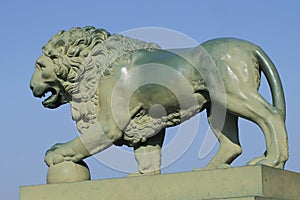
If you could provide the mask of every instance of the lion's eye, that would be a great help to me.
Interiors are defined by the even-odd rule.
[[[59,58],[55,55],[51,55],[50,58],[52,60]]]
[[[46,66],[39,63],[37,63],[36,66],[40,69],[44,69]]]

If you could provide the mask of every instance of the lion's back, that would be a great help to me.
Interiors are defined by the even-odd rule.
[[[215,65],[218,69],[221,74],[225,87],[230,89],[239,88],[238,86],[243,87],[243,83],[249,86],[252,85],[252,88],[255,88],[259,86],[260,79],[259,64],[257,58],[256,51],[261,51],[260,47],[252,43],[245,40],[238,39],[232,38],[218,38],[202,43],[201,45],[207,52],[214,62]],[[230,87],[234,85],[236,87]]]

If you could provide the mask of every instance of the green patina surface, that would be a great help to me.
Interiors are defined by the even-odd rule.
[[[278,73],[272,62],[262,49],[252,43],[238,39],[222,38],[208,41],[194,48],[185,49],[165,50],[160,49],[158,45],[141,41],[115,34],[111,35],[105,30],[92,27],[84,27],[63,31],[54,36],[43,48],[43,54],[38,58],[31,82],[31,86],[34,96],[41,97],[51,91],[51,96],[43,101],[44,107],[55,108],[66,103],[70,103],[72,110],[72,116],[81,135],[68,143],[55,145],[46,153],[45,162],[50,166],[66,161],[78,162],[113,145],[126,145],[133,146],[141,174],[160,174],[161,150],[166,127],[177,125],[189,119],[201,111],[206,110],[209,124],[220,142],[220,148],[218,152],[206,168],[229,167],[230,163],[241,154],[241,148],[238,137],[238,118],[241,117],[254,122],[261,128],[266,140],[266,153],[262,157],[256,158],[249,162],[250,165],[264,165],[282,169],[288,157],[288,148],[285,124],[285,104],[283,90]],[[266,101],[258,92],[261,71],[266,77],[271,89],[273,105]]]

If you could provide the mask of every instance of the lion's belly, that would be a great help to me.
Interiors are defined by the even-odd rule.
[[[193,89],[192,87],[186,88],[187,87],[177,83],[177,85],[175,80],[174,83],[174,87],[169,87],[162,85],[153,83],[145,85],[140,87],[135,91],[131,97],[130,101],[130,105],[142,104],[143,110],[151,116],[157,118],[174,114],[176,116],[182,112],[189,109],[193,107],[199,107],[199,105]]]
[[[142,141],[153,136],[158,133],[161,129],[169,127],[175,126],[189,119],[199,113],[199,108],[198,106],[194,106],[187,109],[181,110],[179,112],[175,112],[159,117],[154,117],[150,115],[152,114],[146,113],[142,110],[139,114],[132,119],[124,130],[125,140],[133,145],[138,142]]]

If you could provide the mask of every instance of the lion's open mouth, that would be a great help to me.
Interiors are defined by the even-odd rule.
[[[50,89],[45,90],[44,95],[43,93],[42,98],[45,98],[42,103],[45,107],[54,108],[52,107],[57,107],[56,103],[58,99],[59,96],[57,91],[53,88],[48,88]]]

